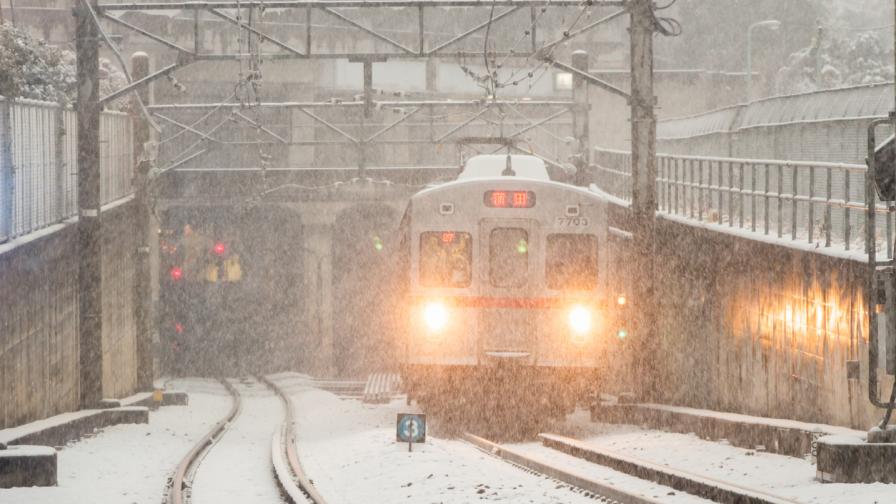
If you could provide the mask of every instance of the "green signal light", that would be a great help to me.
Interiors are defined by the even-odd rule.
[[[378,251],[382,251],[384,247],[384,245],[382,241],[378,236],[374,236],[373,239],[374,248]]]
[[[617,337],[620,339],[626,339],[628,336],[628,331],[625,329],[619,329],[617,332]]]
[[[526,241],[521,239],[517,245],[516,249],[519,254],[526,254],[528,250],[528,245]]]

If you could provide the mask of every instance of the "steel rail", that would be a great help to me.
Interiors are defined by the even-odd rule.
[[[184,491],[189,487],[189,483],[204,454],[208,452],[223,436],[241,412],[242,406],[240,394],[227,380],[220,380],[231,396],[232,400],[232,405],[228,413],[212,427],[210,431],[198,441],[177,466],[168,493],[166,503],[171,504],[185,504],[189,502],[188,493]]]
[[[662,501],[626,492],[617,487],[610,486],[589,478],[565,470],[534,459],[517,451],[479,436],[467,432],[462,435],[464,440],[484,452],[525,470],[546,476],[583,490],[599,495],[616,503],[627,504],[658,504]]]
[[[294,406],[291,396],[284,391],[277,383],[265,376],[259,376],[258,380],[274,390],[284,404],[285,411],[284,434],[281,439],[282,443],[280,447],[285,455],[294,483],[298,484],[298,488],[313,504],[326,504],[326,500],[320,494],[305,473],[302,467],[297,454],[294,410]],[[298,504],[293,496],[294,493],[283,487],[284,492],[292,498],[294,504]],[[289,483],[277,478],[282,486]],[[272,447],[272,457],[276,457],[277,455]]]

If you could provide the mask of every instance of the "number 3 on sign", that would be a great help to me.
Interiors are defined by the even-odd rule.
[[[560,226],[585,226],[589,225],[589,220],[585,217],[575,216],[577,217],[557,217],[557,224]]]

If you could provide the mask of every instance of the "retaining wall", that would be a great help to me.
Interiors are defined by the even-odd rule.
[[[10,427],[79,408],[79,357],[77,227],[71,220],[0,246],[0,428]],[[104,211],[103,322],[103,397],[122,397],[136,392],[137,360],[134,315],[134,253],[136,246],[134,202],[126,201]]]
[[[867,265],[861,262],[763,242],[708,229],[699,228],[659,218],[656,251],[663,259],[657,262],[658,319],[660,324],[659,367],[664,402],[740,413],[848,426],[864,430],[880,417],[867,400],[867,323],[864,311],[864,284]],[[849,360],[861,361],[861,377],[850,379],[846,373]],[[892,379],[885,379],[880,389],[888,394]]]

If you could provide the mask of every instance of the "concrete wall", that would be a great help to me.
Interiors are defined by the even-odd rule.
[[[658,371],[665,388],[660,394],[665,402],[748,414],[826,423],[865,429],[880,417],[867,400],[867,327],[863,301],[866,264],[761,242],[659,219],[657,249],[664,259],[657,262],[658,307],[661,339]],[[847,379],[848,360],[859,360],[862,364],[861,379]],[[892,379],[885,379],[881,389],[888,393]]]
[[[0,247],[0,428],[6,428],[68,411],[79,408],[78,274],[77,255],[77,228],[70,223],[52,227]],[[133,253],[137,241],[133,233],[133,204],[127,203],[104,212],[103,347],[103,391],[105,397],[121,397],[134,393],[136,385],[136,350],[133,314]]]

